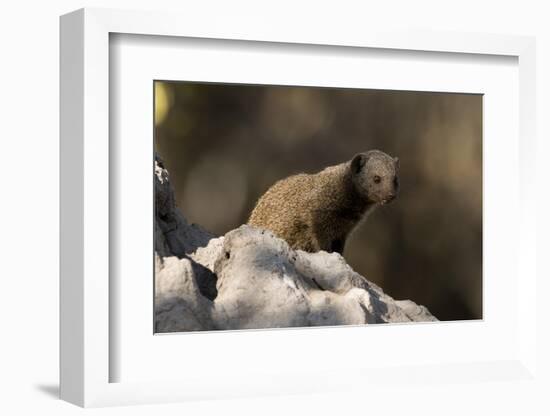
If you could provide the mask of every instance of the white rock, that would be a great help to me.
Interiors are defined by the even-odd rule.
[[[196,330],[207,330],[216,329],[212,316],[213,307],[212,302],[201,294],[194,276],[191,260],[172,257],[161,259],[156,255],[155,262],[155,332],[178,332]]]

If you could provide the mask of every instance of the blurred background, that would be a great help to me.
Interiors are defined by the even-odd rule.
[[[179,207],[188,220],[220,235],[245,223],[258,198],[277,180],[301,172],[311,173],[348,160],[356,153],[375,148],[400,158],[400,195],[394,203],[379,208],[352,235],[346,245],[344,256],[352,267],[396,299],[409,299],[426,306],[440,320],[482,319],[482,95],[468,94],[301,87],[258,86],[155,81],[155,147],[169,171]]]

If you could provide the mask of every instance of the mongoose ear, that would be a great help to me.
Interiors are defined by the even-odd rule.
[[[400,166],[399,159],[398,157],[394,157],[394,162],[396,167],[399,167]]]
[[[362,154],[356,154],[352,160],[351,165],[351,169],[352,173],[356,174],[360,172],[363,167],[366,163],[367,158],[366,155]]]

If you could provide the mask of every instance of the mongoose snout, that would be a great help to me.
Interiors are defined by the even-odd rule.
[[[382,205],[392,202],[397,196],[395,193],[390,193],[387,198],[382,201],[381,204]]]
[[[285,239],[292,248],[312,252],[323,250],[342,253],[348,236],[358,223],[370,213],[378,205],[385,205],[395,200],[399,191],[399,160],[379,150],[372,150],[355,155],[350,161],[326,168],[320,172],[313,174],[298,174],[279,181],[272,186],[259,200],[250,217],[248,224],[269,230],[279,237]]]

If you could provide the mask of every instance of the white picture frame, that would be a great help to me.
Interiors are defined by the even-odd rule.
[[[536,218],[529,213],[535,212],[534,176],[535,43],[534,38],[504,35],[385,31],[372,28],[346,32],[331,32],[320,26],[312,25],[306,33],[300,27],[272,25],[246,20],[237,26],[222,19],[215,26],[199,18],[177,14],[91,9],[83,9],[61,17],[61,340],[61,398],[81,406],[98,406],[191,400],[199,398],[236,397],[272,394],[330,391],[367,386],[397,377],[428,381],[443,379],[478,382],[486,377],[523,380],[536,377],[536,326],[531,317],[536,316],[535,291],[536,286],[535,253]],[[517,293],[517,348],[503,360],[462,363],[443,362],[437,365],[418,362],[414,369],[369,368],[368,374],[361,373],[362,368],[331,368],[321,382],[318,374],[308,370],[292,373],[284,372],[264,378],[248,379],[231,374],[218,374],[214,382],[207,377],[196,377],[175,381],[111,382],[110,365],[118,358],[110,346],[110,313],[111,303],[109,279],[111,263],[109,248],[110,206],[110,168],[113,162],[109,156],[109,105],[110,83],[109,66],[110,34],[122,34],[232,40],[395,50],[424,51],[459,54],[500,55],[517,57],[519,70],[519,184],[518,237],[513,249],[517,256],[517,270],[523,270]],[[485,377],[475,377],[480,372],[485,372]]]

